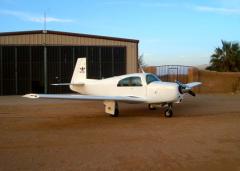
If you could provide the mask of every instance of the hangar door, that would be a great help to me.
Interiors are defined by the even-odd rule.
[[[0,95],[9,95],[31,93],[44,93],[47,89],[47,93],[70,93],[68,86],[62,87],[51,86],[52,83],[66,83],[70,82],[77,58],[82,57],[87,57],[87,78],[97,79],[106,78],[113,76],[121,75],[126,73],[126,47],[84,46],[46,46],[46,61],[44,61],[44,46],[0,46]],[[45,70],[47,74],[44,75]],[[45,63],[48,66],[44,66]]]

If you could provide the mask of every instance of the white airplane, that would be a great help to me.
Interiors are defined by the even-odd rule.
[[[182,101],[184,94],[188,93],[195,97],[195,93],[191,89],[202,84],[199,82],[194,82],[186,84],[183,84],[177,81],[175,83],[171,82],[165,82],[161,81],[158,77],[153,74],[147,73],[139,73],[129,74],[118,76],[113,77],[100,80],[94,79],[87,79],[86,68],[86,58],[78,58],[72,78],[70,83],[51,84],[58,86],[64,85],[68,85],[72,91],[79,93],[80,94],[27,94],[22,97],[31,98],[41,98],[60,99],[83,100],[103,101],[105,108],[105,112],[113,116],[118,116],[119,110],[118,102],[135,103],[144,103],[148,104],[149,109],[152,110],[159,106],[162,107],[166,107],[165,114],[166,117],[171,117],[173,113],[172,108],[173,103],[179,103]]]

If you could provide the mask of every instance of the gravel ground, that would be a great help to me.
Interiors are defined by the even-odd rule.
[[[120,103],[120,115],[116,118],[108,115],[104,113],[104,107],[101,102],[75,101],[35,99],[37,100],[26,99],[19,96],[0,96],[0,170],[6,171],[11,170],[110,170],[162,170],[166,171],[171,170],[219,170],[236,170],[240,171],[240,95],[224,94],[216,95],[199,95],[194,98],[187,96],[183,103],[174,105],[174,116],[166,119],[163,115],[163,109],[158,109],[154,111],[149,111],[146,104],[133,105]]]

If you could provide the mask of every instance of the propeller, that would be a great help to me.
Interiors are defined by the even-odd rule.
[[[179,92],[182,94],[187,93],[193,96],[197,96],[196,95],[191,89],[192,88],[190,88],[184,84],[177,80],[175,81],[179,86]]]

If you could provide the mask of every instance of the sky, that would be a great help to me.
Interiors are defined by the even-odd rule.
[[[40,30],[44,29],[44,11],[46,14],[46,24],[47,30],[51,30],[71,32],[118,37],[136,39],[140,40],[139,47],[139,55],[143,55],[143,59],[147,65],[165,65],[169,64],[190,65],[196,66],[209,63],[210,57],[216,47],[221,46],[221,40],[240,42],[240,0],[40,0],[0,0],[0,32],[35,30]]]

